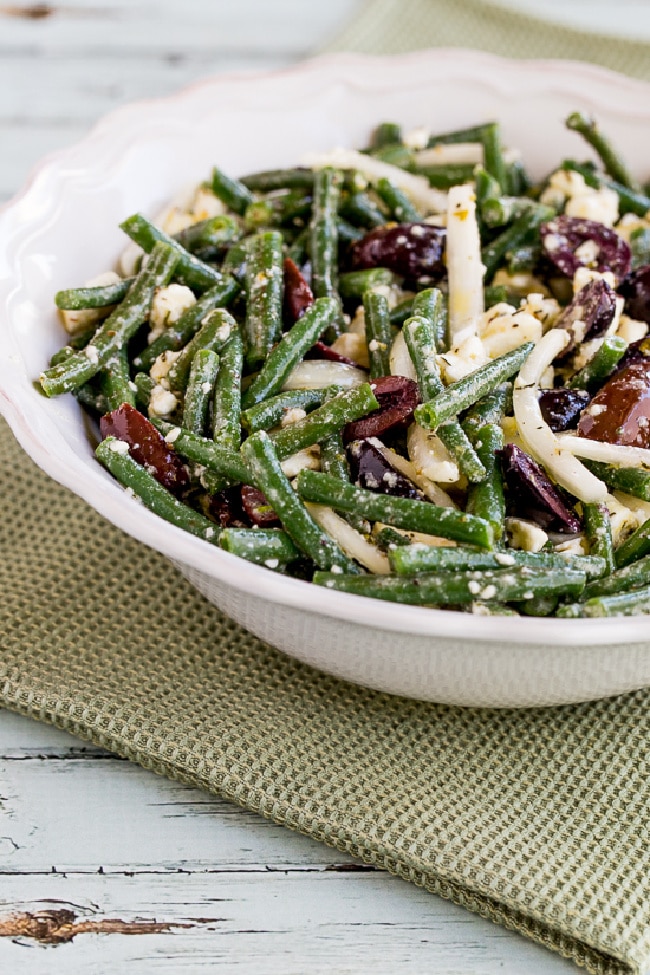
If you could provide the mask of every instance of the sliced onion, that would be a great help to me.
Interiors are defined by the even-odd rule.
[[[461,334],[466,338],[466,330],[471,328],[475,334],[479,317],[483,312],[483,278],[485,271],[482,261],[479,230],[476,215],[476,198],[473,184],[464,184],[450,188],[448,196],[446,261],[448,273],[449,328],[452,346],[460,339]]]
[[[320,389],[332,385],[337,385],[347,388],[356,387],[367,381],[367,372],[352,366],[327,360],[304,360],[296,365],[287,378],[282,388],[283,390],[306,389]]]
[[[567,434],[561,434],[558,438],[563,448],[568,449],[574,456],[627,468],[641,468],[650,469],[650,449],[625,445],[613,444]]]
[[[345,554],[354,559],[370,571],[376,574],[388,574],[390,570],[390,564],[385,554],[379,550],[377,546],[367,540],[332,509],[326,506],[305,503],[307,510],[316,523],[336,541]]]

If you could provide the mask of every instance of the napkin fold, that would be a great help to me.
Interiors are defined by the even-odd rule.
[[[0,420],[0,704],[78,735],[154,771],[225,796],[243,806],[424,887],[542,943],[596,973],[641,972],[650,962],[650,691],[587,705],[519,711],[473,710],[415,702],[359,688],[318,673],[261,643],[204,600],[164,558],[128,537],[38,470],[18,447],[4,421]]]
[[[578,30],[521,12],[492,0],[367,0],[355,18],[326,48],[330,51],[352,51],[376,54],[402,53],[407,51],[432,47],[452,47],[473,48],[512,58],[554,58],[584,61],[601,65],[636,78],[650,80],[650,42],[602,33],[597,30]],[[583,3],[584,19],[588,24],[589,4]]]

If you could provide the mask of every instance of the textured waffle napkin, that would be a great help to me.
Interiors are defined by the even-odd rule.
[[[399,53],[429,47],[459,47],[479,49],[503,56],[519,58],[556,58],[585,61],[598,64],[638,78],[650,80],[650,43],[617,37],[594,31],[571,29],[503,6],[494,0],[367,0],[360,12],[338,38],[328,46],[328,50],[353,51],[377,54]],[[584,19],[588,23],[588,3],[583,3]]]
[[[639,972],[650,963],[650,691],[588,705],[524,711],[469,710],[414,702],[365,690],[319,674],[264,645],[206,603],[163,557],[132,540],[38,470],[17,445],[0,418],[0,703],[81,736],[155,771],[223,795],[274,820],[377,865],[535,939],[597,973]]]

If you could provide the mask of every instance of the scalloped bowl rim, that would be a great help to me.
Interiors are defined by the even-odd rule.
[[[509,644],[575,646],[587,643],[595,646],[624,644],[648,640],[648,617],[572,620],[512,617],[485,617],[457,612],[396,604],[338,592],[285,577],[244,561],[179,529],[162,522],[125,493],[100,466],[74,454],[57,430],[55,418],[47,414],[47,401],[34,396],[33,390],[12,373],[12,347],[3,342],[0,352],[0,407],[21,446],[47,474],[85,500],[112,524],[171,559],[222,581],[257,598],[344,621],[407,634]],[[387,65],[421,69],[431,51],[386,57],[351,54],[324,55],[285,69],[268,72],[240,72],[206,78],[165,97],[141,100],[118,107],[99,120],[85,138],[44,158],[31,172],[22,190],[0,209],[0,241],[11,227],[12,215],[74,156],[91,150],[106,134],[132,116],[165,106],[178,106],[210,89],[219,89],[318,73],[336,79],[342,73],[375,67],[384,71]],[[650,85],[595,66],[578,62],[545,60],[515,61],[479,52],[456,49],[435,49],[436,63],[487,72],[486,84],[495,83],[500,71],[528,75],[552,73],[558,85],[579,86],[585,98],[591,82],[637,97],[650,95]],[[41,425],[37,436],[30,421],[36,409]],[[649,109],[639,114],[650,121]]]

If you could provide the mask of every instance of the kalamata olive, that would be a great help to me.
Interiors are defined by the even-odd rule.
[[[358,420],[348,423],[343,429],[343,438],[346,442],[378,436],[386,431],[410,418],[419,402],[419,393],[417,383],[405,377],[391,375],[371,380],[371,388],[381,407]]]
[[[414,499],[423,500],[423,495],[410,479],[395,469],[385,457],[377,445],[369,440],[356,440],[349,444],[347,450],[353,482],[358,486],[372,490],[378,493]]]
[[[241,503],[244,511],[253,525],[264,526],[268,527],[279,524],[279,520],[276,514],[273,510],[264,494],[258,489],[252,486],[244,485],[240,488]]]
[[[284,278],[283,309],[284,321],[289,326],[293,325],[313,303],[314,299],[310,286],[298,267],[289,257],[284,259]]]
[[[571,277],[579,267],[588,267],[602,272],[611,270],[619,280],[629,272],[631,261],[631,253],[627,242],[612,229],[599,222],[565,215],[561,215],[540,226],[540,233],[544,252],[557,267],[566,275]]]
[[[445,274],[443,255],[446,229],[422,223],[405,223],[394,226],[386,226],[375,228],[351,245],[350,251],[351,267],[357,269],[380,267],[388,268],[398,274],[410,280],[426,278],[433,282],[442,279]]]
[[[146,417],[128,403],[125,403],[101,417],[99,423],[102,438],[113,436],[129,444],[129,452],[135,461],[143,466],[168,490],[177,493],[187,485],[189,478],[186,466],[160,433]]]
[[[516,515],[527,517],[544,529],[564,533],[575,533],[580,531],[581,523],[575,512],[568,507],[560,493],[541,466],[520,448],[513,444],[507,444],[499,453],[501,457],[503,473],[506,481],[509,507]]]
[[[588,408],[583,414],[578,426],[578,435],[591,439],[610,443],[648,448],[650,444],[650,359],[639,359],[631,362],[612,376],[593,398]]]
[[[239,486],[229,487],[210,496],[209,503],[209,511],[216,522],[221,528],[234,527],[250,527],[250,523],[244,514],[242,507]]]
[[[635,319],[650,323],[650,265],[645,265],[630,272],[618,286],[618,292],[625,300],[625,313]]]
[[[554,432],[563,431],[575,425],[591,398],[589,393],[585,390],[562,389],[543,390],[539,398],[539,403],[543,418]]]
[[[567,330],[572,337],[571,343],[563,351],[563,356],[586,338],[594,338],[603,334],[611,323],[616,312],[616,295],[612,288],[602,279],[597,279],[586,284],[563,310],[553,326]]]
[[[358,363],[338,352],[325,343],[319,340],[312,347],[306,354],[304,358],[313,359],[324,359],[341,363],[353,366],[357,368],[361,368]]]

